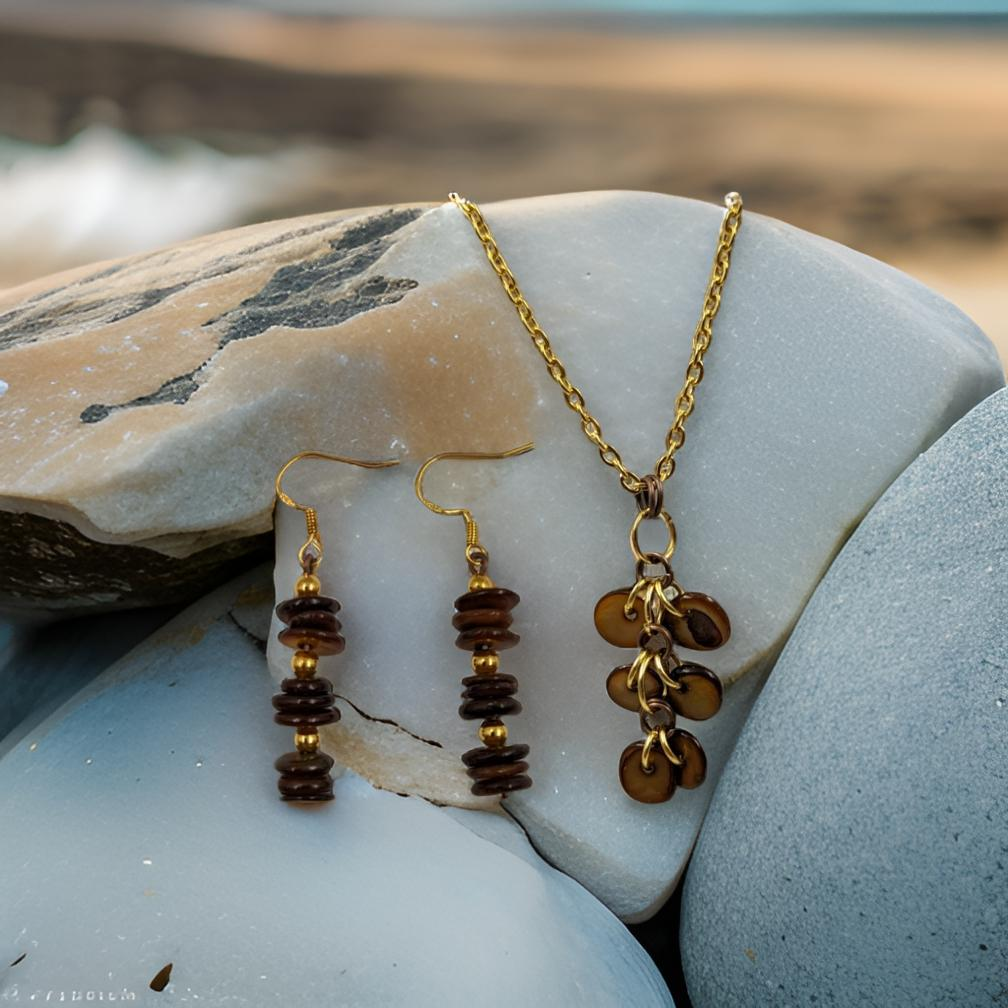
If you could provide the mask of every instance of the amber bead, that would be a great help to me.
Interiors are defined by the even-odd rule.
[[[619,778],[624,791],[634,800],[644,803],[659,803],[669,800],[676,791],[676,777],[673,766],[658,747],[653,748],[649,754],[650,770],[646,771],[643,767],[641,760],[643,749],[643,742],[636,742],[626,747],[619,760]]]
[[[629,648],[638,646],[638,638],[644,623],[643,601],[639,598],[635,599],[631,610],[634,614],[634,619],[627,619],[624,608],[630,593],[631,588],[622,588],[607,593],[597,602],[594,612],[594,622],[599,634],[608,642],[616,647]]]
[[[667,614],[663,622],[678,644],[694,650],[712,650],[720,647],[729,640],[731,632],[730,621],[723,608],[711,597],[701,593],[685,592],[673,600],[673,605],[685,615],[678,617]]]
[[[720,709],[723,697],[723,687],[719,678],[709,669],[703,666],[691,663],[685,663],[674,668],[670,674],[670,678],[679,685],[680,689],[668,691],[667,701],[678,714],[691,720],[702,721],[714,716]]]
[[[669,746],[683,762],[682,766],[675,767],[676,782],[684,788],[691,789],[698,787],[704,782],[706,776],[707,762],[705,753],[698,739],[690,733],[681,729],[677,729],[668,736]]]
[[[608,676],[606,682],[606,690],[611,700],[624,709],[634,712],[639,712],[640,704],[637,690],[628,690],[627,685],[627,677],[631,666],[625,665],[616,668]],[[644,674],[644,691],[646,699],[655,699],[662,695],[663,685],[655,673],[649,669]]]

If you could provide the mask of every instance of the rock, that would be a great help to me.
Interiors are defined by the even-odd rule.
[[[1008,651],[1003,627],[1008,601],[1008,393],[1001,391],[973,410],[900,477],[864,520],[817,589],[752,713],[722,777],[686,880],[682,925],[684,963],[690,995],[695,1006],[885,1005],[900,1008],[992,1005],[1005,997],[1008,968]]]
[[[56,623],[4,621],[0,626],[0,755],[17,743],[24,735],[75,693],[174,614],[164,608],[139,610],[126,614],[104,614]]]
[[[902,469],[972,405],[1004,382],[996,353],[972,323],[933,293],[879,262],[753,213],[744,222],[702,386],[668,498],[680,532],[675,573],[685,586],[717,597],[733,619],[733,642],[709,659],[728,685],[724,711],[695,728],[709,756],[709,784],[661,806],[639,807],[624,796],[615,774],[620,751],[639,736],[636,718],[608,701],[604,678],[626,655],[598,638],[591,619],[595,600],[633,577],[626,537],[634,506],[567,411],[460,212],[447,205],[361,212],[248,228],[110,268],[112,275],[37,285],[14,296],[1,333],[20,334],[21,345],[0,354],[0,374],[11,386],[2,400],[23,440],[4,496],[10,509],[65,521],[113,549],[152,548],[180,560],[268,530],[273,475],[284,459],[307,447],[367,458],[403,457],[402,470],[375,472],[315,462],[291,473],[290,492],[317,505],[328,549],[322,578],[343,604],[348,652],[326,662],[345,701],[340,739],[329,739],[343,762],[385,788],[458,804],[471,801],[456,755],[472,744],[472,729],[455,716],[466,656],[452,647],[451,602],[465,587],[461,522],[432,516],[413,499],[412,476],[425,455],[444,450],[497,450],[535,438],[539,449],[517,460],[435,469],[428,484],[432,497],[464,499],[480,521],[494,577],[524,597],[515,615],[523,643],[504,657],[507,670],[518,676],[525,713],[510,723],[514,738],[531,744],[534,788],[508,801],[540,850],[628,920],[648,916],[671,891],[693,842],[710,794],[751,702],[804,603],[849,531]],[[510,263],[608,437],[637,471],[651,466],[663,442],[707,276],[720,210],[702,203],[645,193],[594,193],[515,201],[486,208]],[[289,595],[304,522],[281,507],[276,592]],[[63,448],[42,460],[27,439],[28,424],[43,410]],[[35,582],[6,590],[31,605],[67,605],[67,592]],[[156,595],[161,580],[124,577],[118,600]],[[103,558],[98,554],[66,569],[82,578]],[[106,348],[102,373],[82,373]],[[61,368],[55,387],[33,378]],[[274,675],[289,656],[276,649]]]
[[[270,723],[270,683],[256,634],[264,632],[272,599],[262,570],[227,586],[185,612],[100,677],[0,760],[0,1000],[82,999],[146,1001],[149,983],[167,978],[166,995],[183,1002],[305,1005],[409,1003],[424,1006],[568,1004],[671,1006],[672,1000],[655,966],[616,918],[575,882],[544,864],[515,825],[500,815],[437,808],[419,799],[392,795],[348,773],[337,781],[333,804],[302,809],[279,802],[271,762],[289,741],[288,731]]]

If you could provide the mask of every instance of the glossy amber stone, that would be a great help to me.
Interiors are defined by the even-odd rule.
[[[606,690],[611,700],[622,708],[636,713],[641,709],[637,690],[627,690],[627,676],[630,669],[629,664],[615,668],[606,679]],[[650,700],[661,696],[663,687],[661,682],[653,671],[649,670],[643,675],[645,697]]]
[[[619,765],[619,778],[624,791],[634,800],[644,803],[659,803],[669,800],[675,792],[676,781],[672,766],[662,752],[656,746],[650,753],[651,772],[644,770],[641,761],[643,742],[635,742],[628,746],[621,755]]]
[[[691,789],[698,787],[704,782],[706,776],[707,762],[705,753],[698,739],[690,733],[681,729],[677,729],[668,736],[670,749],[683,761],[683,765],[675,767],[675,776],[678,784],[684,788]]]
[[[701,665],[690,663],[685,663],[672,670],[670,677],[682,687],[677,690],[670,689],[666,698],[676,713],[691,720],[700,721],[708,719],[717,713],[721,707],[723,696],[723,688],[720,680],[712,671]]]
[[[674,600],[675,607],[685,614],[681,617],[666,616],[664,622],[676,642],[685,647],[695,650],[712,650],[720,647],[728,641],[731,631],[729,618],[721,606],[711,597],[701,593],[685,592]]]
[[[624,613],[624,608],[631,589],[621,588],[607,593],[598,600],[594,612],[594,622],[599,634],[608,642],[616,647],[629,648],[638,646],[638,638],[644,622],[643,602],[639,598],[635,600],[632,611],[635,615],[633,619],[627,619]]]

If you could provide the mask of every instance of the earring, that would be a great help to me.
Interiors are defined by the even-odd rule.
[[[288,460],[279,471],[275,483],[276,498],[305,514],[307,538],[297,554],[302,573],[295,582],[294,597],[281,602],[276,608],[277,616],[287,627],[278,634],[278,641],[295,651],[291,661],[292,676],[281,682],[282,692],[273,697],[274,721],[295,728],[295,750],[278,758],[274,765],[280,774],[277,786],[284,801],[327,801],[333,798],[331,770],[335,760],[320,750],[319,727],[339,721],[341,715],[335,706],[332,681],[316,675],[319,656],[340,654],[346,644],[339,632],[341,625],[335,614],[341,608],[337,599],[320,594],[321,584],[316,572],[323,558],[323,546],[315,509],[295,502],[282,489],[281,482],[284,475],[295,462],[307,458],[325,459],[371,469],[384,468],[399,464],[397,460],[363,461],[306,450]]]
[[[518,684],[515,676],[499,673],[499,651],[516,645],[520,638],[509,629],[512,622],[511,610],[521,601],[515,592],[496,586],[487,574],[489,553],[480,542],[477,525],[470,511],[464,508],[442,508],[423,494],[423,479],[430,466],[441,460],[493,460],[510,458],[533,450],[533,442],[502,453],[441,453],[424,461],[415,478],[415,490],[418,500],[436,514],[463,517],[466,527],[465,555],[470,573],[468,591],[456,600],[453,625],[459,632],[455,642],[457,647],[472,652],[472,675],[462,679],[463,691],[459,713],[462,719],[483,721],[477,733],[483,745],[465,752],[461,757],[473,782],[471,792],[477,795],[502,795],[532,786],[532,779],[526,774],[528,745],[507,745],[508,732],[500,716],[521,712],[522,706],[515,698]]]

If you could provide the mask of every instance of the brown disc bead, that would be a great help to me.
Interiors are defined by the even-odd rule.
[[[460,649],[472,651],[498,651],[513,647],[520,641],[519,636],[508,629],[512,621],[510,611],[521,601],[517,594],[507,589],[495,587],[473,590],[458,598],[455,603],[456,611],[452,624],[460,631],[455,642]]]
[[[306,679],[286,678],[281,683],[282,692],[271,698],[276,712],[273,719],[278,723],[294,727],[316,727],[321,725],[334,723],[340,720],[340,711],[335,707],[331,681],[320,676]]]
[[[322,630],[328,632],[337,632],[341,629],[341,625],[335,614],[326,610],[313,610],[294,616],[288,625],[292,629]]]
[[[644,771],[641,760],[644,742],[636,742],[628,745],[621,755],[619,763],[619,776],[621,785],[628,796],[641,803],[659,803],[669,800],[676,790],[677,782],[673,767],[658,746],[654,747],[649,754],[651,765],[650,771]]]
[[[532,782],[527,774],[528,764],[525,759],[529,751],[528,745],[511,745],[497,748],[482,747],[467,751],[462,757],[462,761],[468,767],[467,773],[474,782],[470,789],[472,793],[478,795],[504,794],[530,787]]]
[[[517,692],[518,680],[513,675],[502,673],[497,673],[491,676],[474,675],[463,678],[462,683],[464,690],[462,694],[463,699],[473,699],[478,700],[512,696]]]
[[[310,651],[317,655],[332,655],[341,653],[345,647],[345,641],[338,631],[341,625],[334,615],[340,608],[339,602],[333,598],[320,595],[295,597],[280,603],[276,608],[277,617],[288,626],[278,634],[278,640],[286,646],[297,649]]]
[[[631,666],[624,665],[616,668],[608,675],[606,682],[606,690],[611,700],[619,706],[629,711],[637,713],[641,709],[637,690],[627,690],[627,679]],[[663,685],[659,679],[652,670],[648,669],[644,674],[644,693],[647,700],[656,699],[662,696]]]
[[[667,613],[663,622],[678,644],[694,650],[712,650],[720,647],[729,640],[731,631],[729,618],[721,606],[711,597],[701,593],[685,592],[672,601],[674,606],[685,615],[680,618]]]
[[[506,610],[486,609],[457,610],[452,620],[453,625],[457,630],[463,631],[478,627],[490,627],[506,629],[512,624],[513,618],[510,612]]]
[[[309,651],[320,656],[341,654],[345,647],[345,640],[338,632],[314,629],[291,627],[287,627],[278,634],[277,639],[286,646],[299,650]]]
[[[286,600],[277,605],[276,614],[283,623],[290,624],[292,619],[296,616],[320,610],[332,613],[339,611],[341,605],[335,598],[319,595],[313,596],[300,596]]]
[[[468,720],[475,720],[496,719],[506,715],[515,714],[522,712],[522,704],[512,696],[502,696],[482,699],[467,699],[459,706],[459,713],[462,718]]]
[[[495,627],[475,627],[461,632],[457,637],[455,643],[460,649],[471,651],[505,650],[516,646],[520,639],[518,635],[506,629]]]
[[[617,647],[629,648],[638,646],[638,637],[644,622],[644,612],[643,601],[638,597],[634,602],[632,609],[636,617],[629,621],[624,614],[624,607],[631,591],[631,588],[621,588],[607,593],[598,600],[594,612],[594,620],[597,631],[609,643]]]
[[[332,757],[320,752],[309,754],[294,752],[283,755],[277,759],[274,765],[281,775],[278,780],[278,786],[282,799],[286,801],[327,801],[333,798],[333,782],[329,772],[334,764]]]
[[[706,667],[691,663],[683,663],[672,670],[670,677],[682,687],[677,690],[670,689],[666,698],[671,707],[680,715],[691,720],[702,721],[714,716],[720,709],[723,698],[723,686],[716,674]]]
[[[493,587],[470,591],[456,599],[454,603],[456,610],[463,611],[474,609],[490,609],[496,611],[511,611],[520,601],[520,596],[507,588]]]
[[[683,764],[674,768],[676,781],[683,788],[692,789],[700,786],[706,778],[707,762],[705,753],[698,739],[690,733],[681,729],[677,729],[668,735],[669,746],[678,757],[683,760]]]

